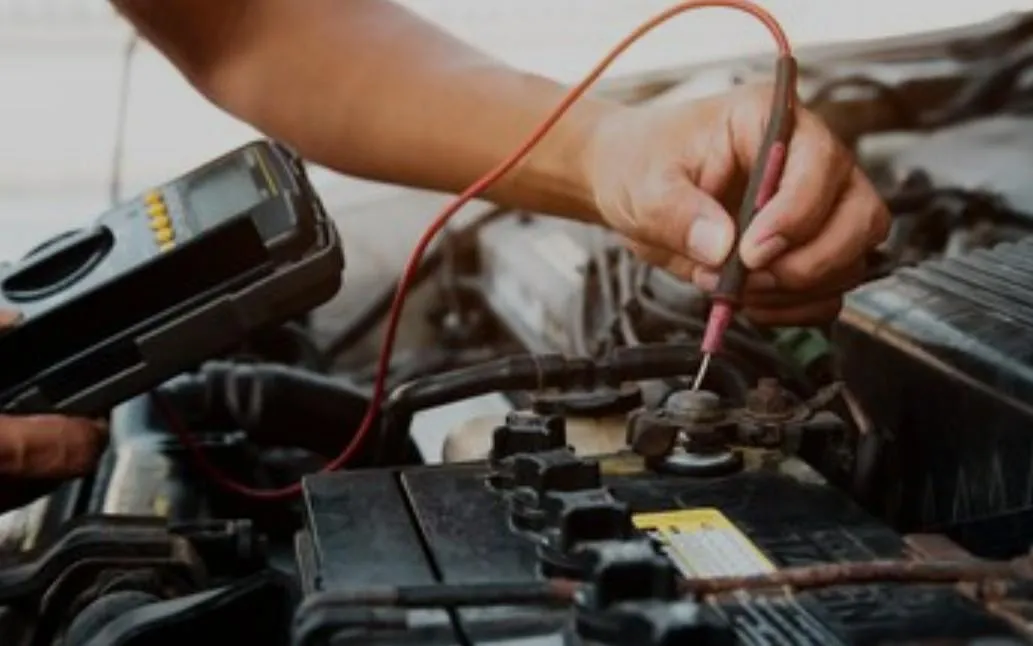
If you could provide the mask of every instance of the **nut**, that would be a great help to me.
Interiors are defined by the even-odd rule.
[[[761,378],[758,383],[757,387],[749,392],[746,399],[746,407],[748,412],[765,417],[783,415],[791,413],[793,406],[789,397],[776,378]]]
[[[686,390],[672,393],[665,403],[666,410],[675,416],[694,422],[711,422],[721,419],[724,415],[721,399],[714,393],[707,391],[691,391]]]

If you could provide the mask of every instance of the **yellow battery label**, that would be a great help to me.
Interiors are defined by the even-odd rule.
[[[638,514],[633,517],[634,525],[657,543],[685,577],[751,576],[775,572],[776,568],[757,546],[719,510],[711,508],[700,508],[654,513]]]

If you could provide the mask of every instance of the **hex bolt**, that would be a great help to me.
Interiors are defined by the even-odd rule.
[[[709,422],[719,420],[724,414],[721,399],[717,394],[707,391],[693,391],[685,390],[671,394],[665,404],[666,410],[676,416],[695,422]]]
[[[757,387],[749,392],[746,399],[746,407],[749,412],[760,415],[768,416],[784,414],[791,411],[792,404],[778,380],[773,378],[763,378],[758,381]]]

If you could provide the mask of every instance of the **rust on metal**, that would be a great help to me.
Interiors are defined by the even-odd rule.
[[[751,414],[766,418],[792,417],[794,413],[792,400],[776,378],[763,378],[758,381],[757,387],[748,393],[746,399],[746,409]]]
[[[745,590],[784,587],[807,589],[841,585],[887,582],[931,583],[985,582],[993,580],[1033,578],[1033,571],[1028,560],[1024,558],[1009,562],[969,560],[953,562],[905,561],[898,560],[827,564],[786,569],[764,575],[682,580],[683,593],[697,596]]]

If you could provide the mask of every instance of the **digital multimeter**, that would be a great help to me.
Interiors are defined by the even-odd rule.
[[[19,413],[51,412],[93,416],[235,346],[251,332],[294,318],[325,302],[340,289],[344,261],[340,238],[309,182],[302,161],[288,149],[272,141],[256,141],[102,214],[91,226],[47,241],[17,263],[0,268],[0,309],[18,310],[22,318],[16,326],[0,333],[0,410]]]

